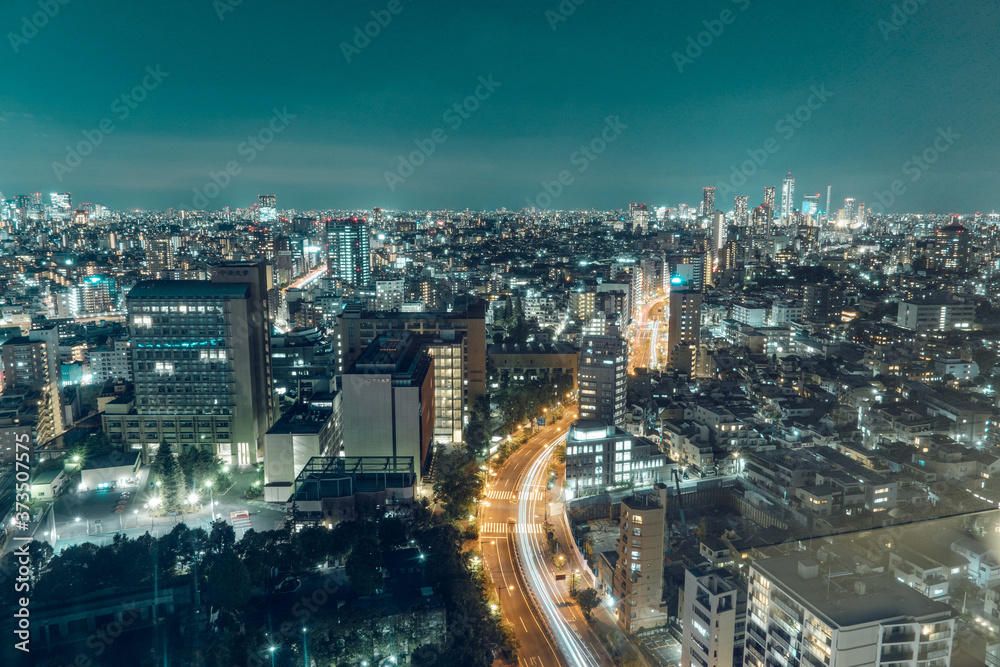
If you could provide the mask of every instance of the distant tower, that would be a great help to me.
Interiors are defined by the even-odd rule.
[[[855,218],[855,210],[856,198],[846,198],[844,201],[844,211],[845,221],[849,224],[854,222]]]
[[[630,224],[632,228],[639,227],[642,234],[647,233],[650,214],[647,204],[634,203],[629,205],[630,217]]]
[[[742,196],[736,195],[734,203],[734,224],[738,226],[747,226],[748,222],[748,208],[749,196]]]
[[[789,172],[787,178],[783,179],[782,188],[781,217],[784,224],[788,224],[792,217],[794,206],[794,200],[795,180]]]
[[[858,208],[858,223],[863,227],[867,225],[867,218],[868,212],[866,208],[866,205],[863,201]]]
[[[774,186],[765,187],[764,205],[769,207],[773,211],[775,208],[775,199],[776,189]]]
[[[826,208],[825,212],[828,220],[830,215],[830,210],[832,191],[832,185],[828,185],[827,193]]]
[[[369,228],[366,223],[355,218],[348,220],[332,220],[327,223],[328,262],[330,277],[349,283],[354,286],[367,286],[371,280],[371,269]]]
[[[814,195],[807,195],[803,197],[802,215],[817,216],[819,212],[819,201],[821,196],[819,193]]]
[[[716,187],[705,187],[703,189],[703,193],[702,216],[710,216],[715,210],[715,197]]]
[[[276,222],[277,218],[276,199],[276,195],[258,195],[259,211],[259,222],[263,224],[267,224]]]
[[[728,240],[728,231],[725,214],[720,211],[712,214],[712,227],[713,251],[717,258],[719,253],[725,246]]]

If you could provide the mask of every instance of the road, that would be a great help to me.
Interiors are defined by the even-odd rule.
[[[578,608],[569,598],[564,585],[555,583],[555,571],[548,555],[543,525],[548,515],[549,493],[546,489],[548,464],[555,449],[565,438],[565,428],[575,419],[575,413],[569,410],[559,424],[546,427],[511,456],[498,471],[487,491],[487,503],[482,512],[481,536],[483,553],[498,588],[504,616],[514,624],[516,634],[521,642],[519,665],[562,665],[592,667],[609,664],[601,648],[595,644]]]
[[[657,368],[663,360],[659,359],[658,348],[660,340],[660,328],[663,308],[669,298],[669,294],[653,298],[642,307],[634,324],[634,338],[628,368],[629,374],[634,373],[636,368]]]

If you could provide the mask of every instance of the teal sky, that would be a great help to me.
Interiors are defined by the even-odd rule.
[[[221,15],[218,8],[238,0],[179,0],[175,2],[69,1],[34,34],[38,1],[8,0],[0,10],[0,192],[7,196],[34,191],[71,191],[75,203],[94,201],[118,208],[188,207],[214,174],[236,165],[227,185],[209,198],[209,208],[249,205],[259,193],[276,193],[281,208],[522,208],[565,169],[572,176],[553,208],[618,208],[636,200],[658,205],[697,204],[703,185],[716,185],[770,139],[779,146],[739,190],[759,205],[765,185],[777,185],[789,170],[798,178],[797,195],[833,190],[835,203],[850,195],[868,203],[899,178],[907,187],[890,211],[988,211],[999,206],[1000,8],[984,0],[897,3],[917,10],[892,24],[894,3],[865,0],[807,3],[784,0],[712,0],[702,3],[585,0],[552,28],[559,1],[475,3],[446,0],[399,0],[400,13],[388,14],[389,0],[355,2],[243,0]],[[627,127],[580,171],[578,148],[601,136],[608,115]],[[910,158],[932,148],[941,128],[958,136],[915,181]],[[386,176],[424,140],[435,151],[392,189]],[[344,49],[375,11],[392,18],[368,44],[345,58]],[[813,86],[830,94],[792,134],[779,121],[807,102]],[[261,151],[239,146],[269,126],[276,108],[293,116]],[[480,76],[500,83],[463,117],[445,112],[477,92]],[[703,47],[679,69],[677,59],[701,33]],[[144,82],[144,100],[127,107],[119,98]],[[77,163],[67,148],[93,149]],[[158,66],[166,75],[157,84],[146,72]]]

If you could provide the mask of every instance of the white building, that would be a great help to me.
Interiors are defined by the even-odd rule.
[[[681,663],[682,667],[729,667],[735,664],[741,664],[746,621],[746,590],[729,572],[722,570],[707,572],[689,567],[686,571],[682,615],[683,630]]]
[[[114,341],[111,345],[92,350],[89,355],[91,382],[95,384],[103,384],[109,380],[121,380],[132,381],[131,364],[131,343],[127,341]]]
[[[861,665],[904,667],[949,667],[956,627],[956,612],[946,604],[931,600],[914,590],[882,575],[862,577],[827,556],[822,566],[801,554],[752,562],[750,570],[744,664],[750,667],[793,664],[838,667]]]

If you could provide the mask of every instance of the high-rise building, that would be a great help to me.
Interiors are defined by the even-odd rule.
[[[371,280],[370,242],[368,225],[363,221],[356,219],[331,221],[327,222],[328,266],[331,278],[345,282],[355,286],[367,286]]]
[[[803,197],[802,212],[803,215],[816,217],[819,213],[820,209],[819,201],[821,196],[819,193],[814,195],[806,195]]]
[[[769,186],[764,188],[764,198],[763,205],[770,207],[772,211],[775,210],[776,196],[776,188],[773,186]]]
[[[931,262],[933,270],[939,273],[963,275],[969,272],[972,257],[971,234],[960,222],[937,229],[935,233],[933,252]]]
[[[855,211],[856,199],[854,198],[846,198],[844,201],[844,219],[846,223],[853,224],[855,221],[856,209]]]
[[[174,257],[174,249],[171,239],[166,237],[158,237],[146,239],[146,260],[147,268],[150,272],[157,273],[174,269],[175,268]]]
[[[434,428],[434,359],[410,331],[389,331],[379,336],[342,376],[344,448],[345,457],[412,457],[414,469],[425,473],[430,461],[429,454]]]
[[[264,225],[268,225],[277,222],[276,195],[258,195],[258,222]]]
[[[706,667],[729,667],[743,664],[742,657],[745,638],[747,587],[735,576],[725,569],[705,570],[698,568],[686,568],[682,615],[683,625],[681,667],[701,666]]]
[[[867,219],[868,211],[865,203],[861,202],[858,208],[857,222],[862,228],[866,226],[868,221]]]
[[[32,444],[39,447],[64,431],[64,423],[60,391],[59,336],[57,326],[29,330],[28,335],[9,338],[0,347],[0,358],[2,364],[4,392],[21,389],[38,392],[36,436]]]
[[[617,545],[612,584],[615,616],[626,632],[631,633],[644,628],[664,625],[668,619],[666,613],[661,609],[664,553],[666,486],[660,483],[652,492],[639,493],[625,498],[621,501],[619,525],[620,534]]]
[[[401,311],[404,300],[404,291],[405,285],[404,280],[380,280],[376,281],[376,305],[375,310],[383,312]]]
[[[738,226],[747,226],[749,223],[749,210],[748,208],[749,196],[744,196],[736,195],[734,203],[734,224]]]
[[[713,254],[718,255],[719,251],[723,249],[728,241],[728,227],[725,215],[721,210],[713,213],[711,218],[712,222],[711,228],[712,232],[712,244]]]
[[[787,225],[790,221],[794,212],[794,202],[795,180],[790,173],[783,179],[782,186],[781,215],[782,222]]]
[[[633,203],[629,205],[630,226],[632,229],[639,228],[641,233],[644,234],[648,232],[648,228],[650,216],[650,212],[646,204]]]
[[[832,192],[832,185],[828,185],[826,203],[826,207],[824,212],[829,220]]]
[[[703,200],[701,214],[703,216],[710,216],[715,210],[715,199],[716,187],[705,187],[703,190]]]
[[[851,565],[828,556],[822,564],[801,554],[755,561],[750,567],[744,664],[750,667],[770,665],[873,665],[949,667],[958,614],[948,605],[931,599],[883,574],[860,575]]]
[[[689,375],[693,374],[696,367],[697,351],[700,340],[702,296],[701,291],[692,288],[690,280],[681,272],[672,277],[668,304],[667,345],[669,367]]]
[[[196,447],[209,449],[227,463],[242,465],[255,464],[272,416],[271,406],[270,361],[267,351],[269,324],[263,286],[265,267],[258,265],[230,265],[212,268],[212,281],[142,281],[127,294],[128,321],[132,337],[132,374],[135,384],[134,400],[110,403],[103,414],[104,428],[112,441],[150,456],[164,441],[180,453]]]
[[[623,423],[626,415],[626,377],[628,358],[627,342],[618,336],[615,329],[615,335],[586,337],[582,343],[578,365],[579,404],[580,418],[598,420],[609,425],[617,425]]]
[[[755,208],[752,214],[751,227],[755,235],[767,237],[770,236],[773,217],[773,209],[769,206],[765,204]]]

